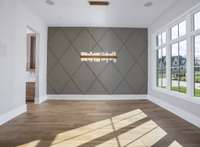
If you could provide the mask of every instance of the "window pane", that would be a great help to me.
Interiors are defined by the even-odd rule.
[[[187,89],[186,86],[187,88],[186,81],[186,66],[180,66],[179,73],[179,92],[186,93],[187,92],[186,89]]]
[[[166,75],[166,70],[165,68],[162,72],[162,79],[163,77],[162,82],[162,87],[165,88],[166,88],[167,84]]]
[[[180,85],[179,89],[180,91],[178,92],[186,93],[186,85],[187,87],[186,82],[186,63],[187,47],[187,42],[185,39],[183,42],[182,40],[179,44],[179,67],[180,65],[179,74],[179,87]]]
[[[195,75],[195,91],[194,89],[195,93],[195,96],[199,96],[200,98],[200,34],[199,36],[195,36],[195,67],[194,71]]]
[[[171,90],[175,91],[179,91],[179,69],[177,68],[172,68],[171,71]]]
[[[195,96],[200,96],[200,67],[195,67]]]
[[[162,87],[162,71],[161,70],[157,70],[157,85],[158,87]]]
[[[171,48],[171,66],[174,67],[178,67],[179,65],[179,54],[178,47],[178,43],[174,44],[173,44]]]
[[[180,37],[186,35],[186,21],[184,21],[180,23],[179,26],[179,35]]]
[[[166,44],[166,32],[163,32],[162,35],[162,44]]]
[[[178,43],[172,44],[171,49],[171,67],[172,65],[171,72],[171,90],[183,93],[185,93],[187,92],[186,83],[186,65],[187,41],[185,40]]]
[[[178,25],[177,25],[171,28],[171,39],[173,40],[178,38]]]
[[[166,47],[163,47],[162,50],[162,56],[166,56]]]
[[[180,66],[180,67],[179,71],[180,69],[179,73],[180,71],[179,76],[180,76],[179,79],[181,81],[185,81],[186,83],[186,66]],[[182,86],[186,86],[186,84],[182,84]]]
[[[196,30],[200,29],[200,12],[199,12],[195,14],[194,17],[194,29]]]
[[[160,49],[158,49],[158,58],[161,59],[162,57],[162,50]]]
[[[158,35],[158,46],[161,46],[162,42],[162,38],[161,35]]]
[[[195,66],[200,66],[200,35],[198,36],[196,36],[195,39]]]
[[[162,48],[162,62],[163,68],[161,69],[165,69],[166,67],[166,47]]]
[[[187,42],[185,39],[183,42],[182,40],[179,44],[179,65],[182,66],[186,66],[186,61],[187,47]]]
[[[162,33],[156,36],[156,44],[158,48],[159,46],[159,49],[157,49],[157,87],[165,88],[166,86],[166,47],[162,46],[166,44],[166,32],[162,32]]]
[[[162,51],[163,50],[159,49],[157,51],[157,67],[158,69],[162,69]]]

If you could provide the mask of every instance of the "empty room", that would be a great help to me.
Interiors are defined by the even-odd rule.
[[[200,0],[194,0],[0,0],[0,112],[0,147],[200,147]]]

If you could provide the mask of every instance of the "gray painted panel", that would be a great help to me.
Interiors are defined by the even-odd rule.
[[[147,94],[147,29],[123,28],[49,28],[48,39],[48,72],[47,93],[50,94]],[[98,63],[80,62],[80,51],[93,51],[97,52],[106,51],[117,51],[118,59],[116,63]]]

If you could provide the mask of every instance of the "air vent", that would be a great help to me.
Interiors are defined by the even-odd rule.
[[[108,6],[109,5],[109,1],[89,1],[89,4],[93,6],[96,6],[94,5],[99,6]]]

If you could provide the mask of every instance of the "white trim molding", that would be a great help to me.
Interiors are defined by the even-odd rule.
[[[200,118],[184,110],[174,106],[168,103],[161,100],[160,99],[153,96],[150,96],[149,94],[148,98],[150,101],[156,104],[169,111],[180,117],[190,123],[200,128]]]
[[[48,95],[47,98],[49,100],[143,100],[147,99],[147,95]]]
[[[21,114],[27,111],[27,105],[25,105],[27,104],[23,105],[6,113],[1,115],[0,116],[0,125],[1,125],[11,120]]]
[[[39,98],[35,100],[35,104],[40,104],[46,101],[47,100],[47,96],[43,96],[39,97]]]

